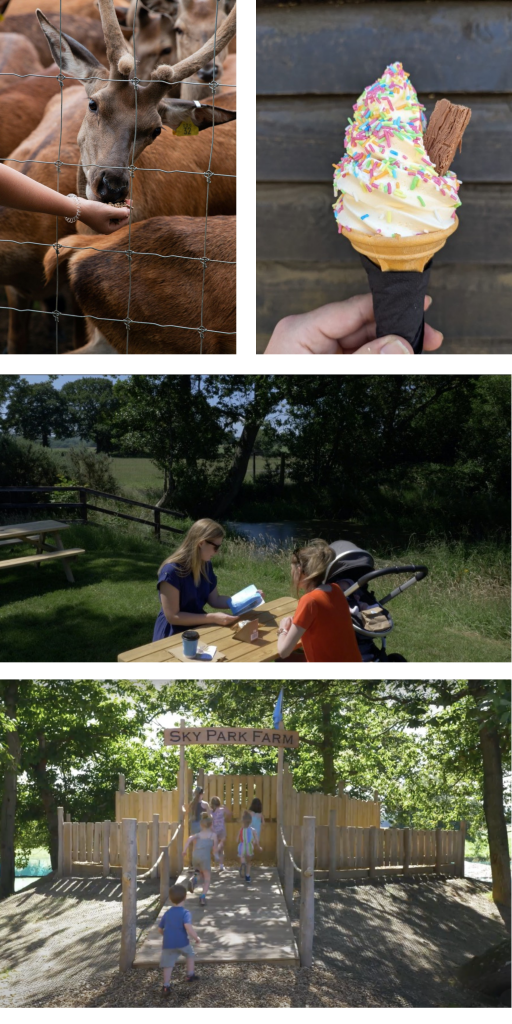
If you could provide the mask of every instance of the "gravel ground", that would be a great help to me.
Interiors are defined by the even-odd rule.
[[[175,968],[171,997],[164,1001],[160,991],[160,971],[132,970],[121,976],[117,970],[120,907],[118,883],[72,881],[68,892],[43,892],[39,885],[32,896],[22,892],[5,903],[13,908],[9,915],[0,905],[0,1006],[173,1007],[474,1007],[495,1005],[461,988],[453,976],[457,967],[504,938],[505,930],[490,898],[490,885],[471,879],[425,880],[418,882],[395,882],[377,885],[340,883],[336,888],[317,882],[314,966],[309,970],[258,964],[200,965],[200,980],[193,985],[186,984],[183,965]],[[139,925],[142,935],[155,914],[155,894],[141,887]],[[4,936],[21,925],[21,929],[7,947],[9,971],[3,974]],[[28,966],[26,975],[34,981],[29,988],[21,978],[21,964]],[[58,899],[48,913],[48,896]],[[31,909],[22,899],[35,901]],[[80,916],[75,912],[81,899]]]

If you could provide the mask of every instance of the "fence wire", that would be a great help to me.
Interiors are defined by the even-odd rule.
[[[38,313],[55,318],[55,353],[59,355],[59,324],[62,317],[72,320],[95,320],[107,323],[123,323],[126,329],[126,354],[129,354],[130,332],[131,325],[146,326],[188,331],[199,335],[198,353],[202,355],[205,334],[212,333],[235,338],[236,332],[210,328],[204,325],[204,304],[207,266],[212,263],[236,266],[236,261],[218,260],[207,256],[207,247],[210,187],[213,177],[236,178],[236,174],[229,174],[212,171],[212,164],[215,139],[215,101],[219,84],[216,80],[216,52],[219,5],[223,0],[216,0],[214,35],[213,70],[213,81],[208,83],[212,96],[212,136],[207,169],[203,171],[157,168],[138,168],[135,164],[135,153],[138,124],[138,87],[153,83],[155,79],[139,79],[136,74],[136,29],[139,0],[135,4],[132,37],[134,65],[134,77],[129,80],[134,87],[135,101],[135,127],[130,166],[81,163],[62,161],[63,102],[64,82],[106,81],[126,82],[126,78],[105,80],[103,76],[92,76],[86,79],[62,73],[62,0],[59,0],[59,24],[60,66],[59,74],[55,76],[9,72],[0,72],[0,77],[24,79],[32,78],[57,79],[60,89],[60,120],[57,161],[11,159],[11,155],[0,158],[11,163],[54,165],[57,171],[57,192],[60,192],[60,173],[62,167],[77,167],[128,170],[130,174],[130,202],[133,198],[133,182],[135,171],[149,171],[158,173],[195,175],[206,179],[205,225],[202,257],[184,256],[172,253],[167,255],[151,252],[140,252],[131,248],[132,216],[128,222],[128,249],[101,249],[95,246],[79,246],[63,245],[59,240],[59,217],[56,217],[56,240],[51,247],[48,243],[6,238],[0,238],[0,242],[7,242],[17,245],[38,245],[46,249],[53,247],[56,253],[56,308],[52,310],[36,309],[32,306],[25,308],[16,307],[16,313]],[[202,263],[202,275],[200,309],[200,323],[198,327],[179,324],[163,324],[152,321],[130,319],[132,292],[132,257],[140,255]],[[89,314],[67,313],[58,309],[59,285],[59,254],[61,249],[86,250],[101,252],[107,257],[112,254],[126,254],[128,261],[128,292],[126,317],[122,319]],[[223,88],[237,88],[229,83],[222,83]],[[0,309],[10,311],[12,306],[0,305]],[[183,84],[183,80],[172,83],[177,86]]]

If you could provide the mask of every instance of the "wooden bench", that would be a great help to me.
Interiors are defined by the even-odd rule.
[[[85,553],[85,549],[65,549],[52,552],[41,553],[4,560],[0,560],[0,569],[7,568],[12,568],[21,565],[36,564],[53,559],[62,559],[65,565],[68,559],[73,558]]]

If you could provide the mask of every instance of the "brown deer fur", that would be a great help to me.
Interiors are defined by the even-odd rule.
[[[38,77],[23,79],[16,79],[15,83],[8,93],[8,102],[4,101],[0,121],[0,159],[6,159],[30,134],[38,125],[43,115],[47,102],[61,90],[57,78],[59,70],[55,64],[47,68],[42,68],[38,73]],[[63,89],[76,85],[70,78],[63,82]]]
[[[7,92],[16,83],[23,81],[15,75],[28,75],[42,72],[43,68],[38,58],[37,51],[31,42],[18,33],[2,33],[0,37],[0,93]]]
[[[96,0],[61,0],[63,14],[71,14],[85,18],[99,19],[99,14]],[[4,15],[6,19],[15,15],[29,14],[33,14],[37,6],[33,0],[10,0],[9,5]],[[44,5],[44,11],[48,14],[59,14],[59,0],[45,0]]]
[[[100,62],[106,62],[106,52],[102,26],[97,8],[97,18],[82,17],[62,13],[62,30],[86,46]],[[30,14],[24,14],[4,19],[0,24],[0,33],[11,32],[19,33],[28,39],[34,45],[41,63],[45,67],[52,63],[52,58],[46,39],[42,33],[35,12],[35,1]],[[128,36],[130,31],[122,29],[124,35]],[[47,10],[47,6],[44,2],[42,7]],[[57,14],[57,25],[59,19]]]
[[[136,253],[159,253],[159,256],[136,255],[132,256],[132,289],[129,315],[131,320],[171,326],[148,326],[135,322],[130,326],[129,353],[190,354],[200,352],[201,294],[202,290],[205,218],[175,217],[155,217],[132,226],[130,248]],[[62,240],[62,245],[89,246],[93,240],[95,250],[60,250],[59,265],[66,264],[71,288],[84,314],[96,318],[88,321],[88,337],[92,342],[98,328],[118,353],[126,352],[126,328],[123,323],[96,319],[102,315],[122,322],[127,315],[129,278],[128,261],[124,253],[114,251],[128,248],[128,227],[108,236],[71,236]],[[235,335],[219,333],[235,331],[236,276],[235,264],[235,217],[216,217],[208,221],[206,254],[209,259],[230,262],[208,263],[206,268],[203,323],[208,329],[204,336],[203,353],[235,353]],[[52,280],[56,264],[56,251],[49,249],[45,258],[46,280]]]

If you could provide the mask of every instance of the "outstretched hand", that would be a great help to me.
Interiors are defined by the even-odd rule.
[[[128,224],[130,210],[131,200],[126,200],[126,205],[122,208],[113,207],[107,204],[91,200],[81,199],[80,203],[81,207],[80,221],[90,227],[99,234],[109,234]]]
[[[264,354],[414,354],[412,347],[407,341],[395,335],[377,339],[372,297],[370,293],[351,297],[345,301],[328,304],[304,314],[288,316],[277,324]],[[444,335],[425,324],[424,351],[434,351],[441,346]],[[429,309],[433,299],[426,295],[424,309]]]

